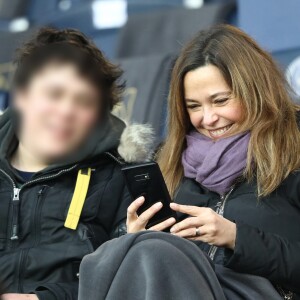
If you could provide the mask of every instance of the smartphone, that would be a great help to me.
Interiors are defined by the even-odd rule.
[[[141,196],[145,197],[145,201],[142,206],[138,209],[137,214],[139,215],[142,213],[154,204],[158,202],[162,202],[163,206],[149,221],[145,229],[147,229],[171,217],[177,218],[176,212],[175,212],[170,208],[171,198],[167,189],[163,176],[159,167],[157,163],[153,162],[134,165],[129,165],[122,168],[122,171],[124,175],[127,186],[133,200],[134,200]]]

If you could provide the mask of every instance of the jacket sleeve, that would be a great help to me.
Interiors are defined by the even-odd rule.
[[[70,283],[53,283],[45,284],[42,286],[37,287],[32,293],[36,294],[39,300],[62,300],[60,299],[69,300],[77,300],[78,298],[78,282],[74,282]]]
[[[127,187],[124,181],[123,184],[123,189],[119,205],[114,221],[111,234],[111,238],[114,238],[119,237],[126,234],[127,232],[126,222],[127,216],[127,209],[130,204],[131,204],[132,200],[127,188]]]
[[[237,222],[237,230],[236,243],[234,251],[226,249],[225,252],[225,266],[235,270],[239,272],[262,276],[274,283],[282,286],[294,292],[300,292],[300,241],[298,240],[292,241],[275,234],[264,232],[258,229],[243,223]]]
[[[132,200],[125,183],[125,179],[122,173],[120,165],[114,164],[110,175],[106,182],[102,192],[99,200],[102,204],[98,210],[97,217],[96,221],[100,224],[102,224],[105,226],[105,230],[109,238],[114,238],[126,234],[126,227],[127,209],[130,204]],[[96,233],[97,228],[93,229]]]

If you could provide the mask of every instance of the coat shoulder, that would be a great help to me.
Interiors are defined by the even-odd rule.
[[[295,205],[300,208],[300,170],[295,170],[284,180],[278,188],[278,192],[283,194],[294,205]]]

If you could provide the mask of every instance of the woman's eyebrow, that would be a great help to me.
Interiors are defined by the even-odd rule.
[[[185,102],[199,103],[199,101],[192,99],[187,99],[186,97]]]
[[[208,97],[211,99],[213,99],[219,96],[229,96],[231,93],[231,91],[226,91],[222,92],[218,92],[213,94]]]
[[[209,96],[208,95],[208,99],[213,99],[219,96],[229,96],[231,93],[231,91],[224,91],[222,92],[218,92],[213,94]],[[185,98],[185,102],[198,103],[200,102],[194,99]]]

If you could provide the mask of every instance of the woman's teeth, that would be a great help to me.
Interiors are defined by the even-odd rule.
[[[210,135],[212,135],[214,137],[218,137],[224,135],[224,133],[230,129],[232,125],[229,125],[227,126],[217,130],[209,130]]]

